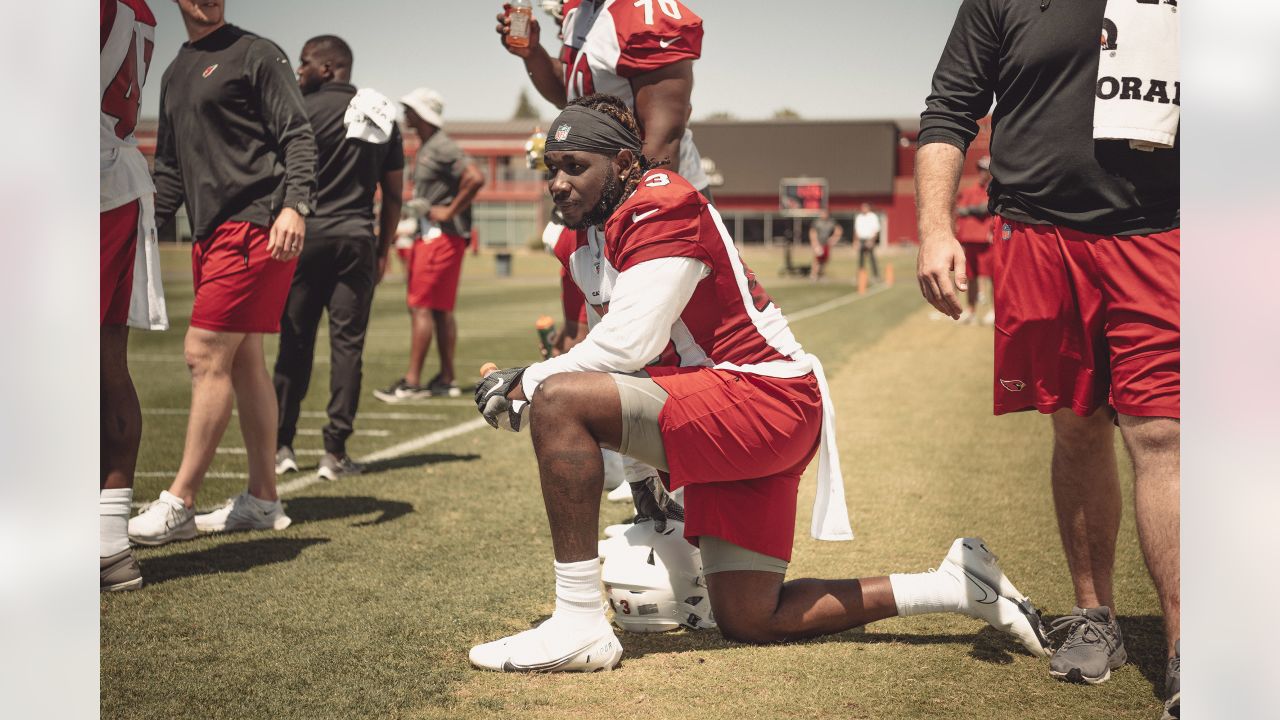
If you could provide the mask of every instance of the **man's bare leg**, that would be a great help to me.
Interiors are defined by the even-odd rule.
[[[1072,579],[1077,606],[1083,608],[1114,607],[1112,583],[1116,544],[1121,514],[1121,499],[1113,441],[1113,423],[1108,413],[1100,410],[1087,417],[1080,417],[1065,408],[1053,414],[1054,444],[1051,472],[1051,483],[1061,539]]]
[[[243,333],[216,332],[192,327],[187,332],[184,344],[184,352],[192,378],[192,399],[181,465],[168,492],[182,500],[187,508],[193,508],[205,475],[213,459],[217,447],[229,423],[233,406],[232,368],[236,352],[245,338]]]
[[[451,311],[432,310],[433,321],[438,335],[437,344],[441,367],[438,377],[444,384],[453,384],[456,378],[454,360],[456,350],[457,330],[455,314]]]
[[[411,323],[411,347],[409,365],[404,377],[406,382],[411,385],[420,385],[422,369],[431,345],[435,329],[433,318],[433,311],[427,308],[409,307]]]
[[[231,372],[231,377],[239,413],[239,422],[246,451],[249,478],[248,493],[261,500],[272,501],[277,500],[274,456],[276,448],[278,407],[273,385],[265,364],[262,333],[250,333],[245,336],[234,356]]]
[[[853,580],[799,579],[783,583],[783,574],[763,571],[725,571],[706,576],[708,591],[718,626],[726,639],[749,643],[777,643],[837,633],[899,614],[888,576]]]
[[[100,489],[132,489],[142,427],[142,420],[138,397],[130,376],[127,363],[127,347],[129,330],[126,325],[108,325],[100,327],[100,422],[101,428]]]
[[[1135,512],[1140,544],[1160,601],[1164,619],[1168,656],[1173,657],[1180,632],[1180,426],[1178,419],[1137,417],[1121,414],[1119,418],[1121,432],[1134,463],[1135,473]]]

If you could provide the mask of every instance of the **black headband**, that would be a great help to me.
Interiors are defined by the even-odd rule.
[[[609,154],[625,149],[638,153],[642,149],[638,136],[608,114],[579,105],[573,105],[566,108],[553,122],[545,146],[545,152],[562,151],[586,151]]]

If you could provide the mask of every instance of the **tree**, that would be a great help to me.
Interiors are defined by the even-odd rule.
[[[719,111],[708,114],[705,118],[706,121],[727,121],[736,120],[736,117],[732,113],[725,111]]]
[[[513,120],[539,120],[540,116],[537,110],[530,101],[526,90],[521,89],[516,109],[512,117]]]
[[[785,107],[774,112],[773,119],[778,120],[792,120],[801,119],[801,115],[793,109]]]

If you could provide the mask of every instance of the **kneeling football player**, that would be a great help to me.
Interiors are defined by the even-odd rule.
[[[562,355],[530,366],[493,372],[476,387],[476,404],[491,425],[515,431],[530,425],[555,554],[556,602],[553,616],[536,628],[471,648],[469,661],[478,668],[500,671],[588,671],[615,668],[624,652],[606,617],[596,539],[602,478],[601,447],[613,449],[669,472],[673,488],[685,487],[685,538],[699,545],[714,618],[725,638],[750,643],[776,643],[830,634],[896,615],[958,611],[1015,636],[1033,655],[1048,655],[1038,614],[1006,577],[979,538],[956,540],[936,572],[847,580],[783,579],[791,555],[799,479],[821,446],[835,442],[820,364],[795,340],[784,317],[742,261],[718,213],[687,181],[642,156],[636,121],[621,99],[597,94],[573,101],[551,125],[546,148],[550,195],[568,226],[583,229],[596,268],[618,272],[597,308],[605,314],[583,341]]]

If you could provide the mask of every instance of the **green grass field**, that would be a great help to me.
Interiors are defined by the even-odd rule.
[[[528,438],[480,428],[437,439],[431,435],[477,418],[468,398],[387,407],[368,393],[400,376],[409,348],[401,279],[391,276],[377,294],[364,363],[364,397],[349,450],[356,458],[379,457],[361,477],[285,490],[283,498],[294,523],[288,530],[211,536],[138,552],[147,583],[142,591],[101,597],[101,706],[103,718],[593,718],[624,713],[644,718],[1158,718],[1164,667],[1159,608],[1141,558],[1132,519],[1131,471],[1121,467],[1126,503],[1115,584],[1130,662],[1101,687],[1072,686],[1049,679],[1046,664],[978,621],[948,615],[895,619],[833,637],[785,646],[755,647],[727,643],[714,631],[620,636],[627,653],[619,671],[589,675],[522,676],[476,672],[466,662],[468,647],[529,626],[547,616],[553,605],[550,539]],[[803,482],[791,576],[855,577],[934,568],[955,536],[982,535],[1000,556],[1007,574],[1051,617],[1069,612],[1074,600],[1053,517],[1048,482],[1048,421],[1031,413],[994,419],[990,413],[991,329],[931,321],[913,280],[914,254],[895,255],[898,283],[823,312],[805,312],[852,293],[853,253],[840,249],[825,284],[776,277],[781,255],[757,249],[745,255],[808,348],[824,360],[838,410],[843,468],[856,541],[826,544],[808,538],[814,467]],[[145,417],[135,500],[151,500],[169,483],[180,461],[190,389],[181,349],[192,297],[185,249],[166,249],[166,288],[173,331],[132,334],[130,358]],[[492,256],[468,257],[459,302],[459,372],[465,381],[486,360],[505,366],[528,363],[535,352],[534,318],[559,309],[553,257],[517,255],[513,279],[495,280]],[[297,447],[304,477],[315,470],[328,383],[327,336],[322,333]],[[243,441],[233,422],[198,503],[214,507],[245,487]],[[630,516],[628,505],[608,503],[601,522],[617,522]],[[268,342],[268,366],[276,359],[274,338]]]

